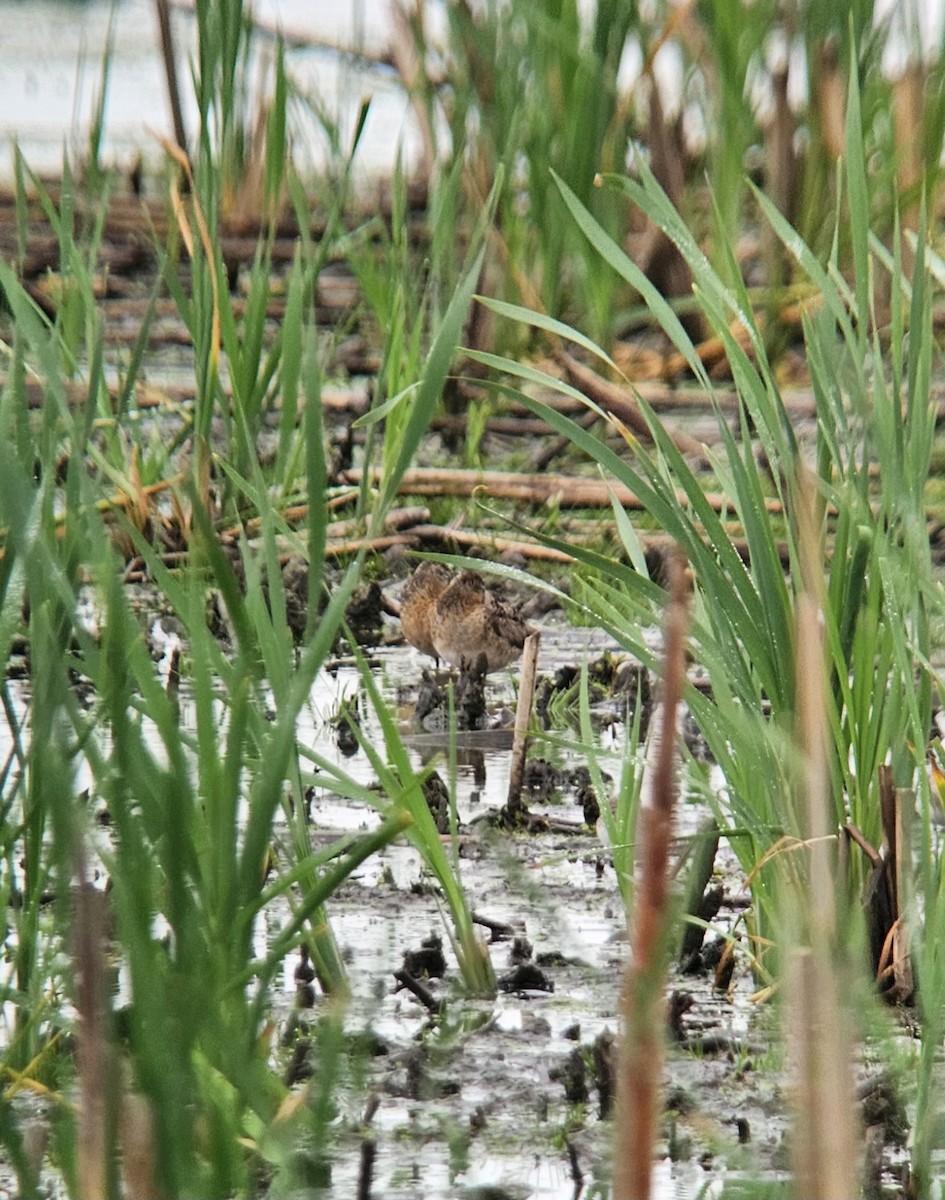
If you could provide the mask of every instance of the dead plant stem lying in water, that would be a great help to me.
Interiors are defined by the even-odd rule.
[[[650,800],[641,810],[637,886],[631,922],[631,952],[621,999],[624,1032],[619,1069],[614,1181],[614,1200],[645,1200],[650,1196],[652,1161],[658,1120],[664,1022],[663,1009],[668,903],[668,864],[676,786],[676,721],[686,672],[685,643],[688,620],[688,588],[683,555],[677,551],[668,561],[670,599],[665,620],[665,643],[661,705],[662,717]]]

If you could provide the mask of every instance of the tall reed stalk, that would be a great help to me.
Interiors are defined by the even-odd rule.
[[[640,810],[636,885],[629,920],[630,952],[621,999],[623,1030],[618,1071],[614,1197],[649,1197],[652,1193],[652,1171],[659,1118],[665,1020],[664,997],[671,906],[669,858],[677,789],[676,734],[686,666],[687,587],[684,564],[679,556],[672,556],[669,568],[669,596],[665,624],[665,643],[653,766],[648,792]]]

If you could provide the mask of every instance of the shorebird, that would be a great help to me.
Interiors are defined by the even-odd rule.
[[[526,639],[534,630],[512,609],[485,587],[483,580],[476,572],[466,569],[455,575],[437,597],[430,616],[429,630],[435,654],[456,667],[468,666],[489,673],[502,669],[520,657]]]
[[[400,617],[403,635],[406,641],[424,653],[438,660],[439,656],[431,637],[431,625],[434,608],[437,600],[451,582],[452,576],[448,569],[439,563],[424,561],[416,569],[403,586]]]

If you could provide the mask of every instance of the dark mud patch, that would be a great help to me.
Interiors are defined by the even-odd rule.
[[[385,854],[344,887],[331,904],[331,919],[348,961],[355,995],[346,1020],[363,1039],[381,1039],[388,1051],[359,1063],[367,1091],[378,1098],[371,1129],[375,1196],[447,1197],[485,1186],[511,1188],[510,1194],[538,1197],[576,1196],[576,1179],[604,1184],[609,1174],[617,1003],[625,956],[625,922],[615,876],[596,835],[508,837],[481,826],[464,846],[461,868],[472,905],[498,927],[517,931],[514,937],[488,942],[500,987],[494,1001],[465,997],[452,948],[439,934],[441,901],[421,880],[419,860],[401,846]],[[784,1122],[779,1072],[762,1066],[769,1014],[750,1015],[746,1001],[752,985],[742,964],[727,993],[715,991],[710,979],[674,976],[672,987],[686,990],[685,1037],[670,1048],[665,1087],[674,1107],[665,1114],[662,1195],[693,1194],[712,1178],[722,1178],[734,1166],[767,1177],[781,1165]],[[337,1131],[331,1194],[348,1194],[360,1167],[362,1134],[355,1121]],[[429,999],[404,985],[407,970]]]
[[[398,844],[365,863],[333,898],[328,911],[350,973],[352,997],[345,1019],[349,1048],[346,1086],[340,1090],[328,1196],[356,1195],[368,1163],[373,1196],[440,1198],[489,1194],[541,1198],[574,1197],[609,1181],[618,997],[626,954],[626,919],[610,855],[584,795],[591,788],[585,762],[535,741],[527,778],[529,810],[568,825],[542,833],[502,830],[485,818],[500,812],[507,796],[510,735],[501,728],[455,735],[457,856],[461,878],[499,982],[495,1000],[465,995],[438,891],[413,850]],[[685,1112],[666,1110],[658,1195],[690,1195],[736,1166],[766,1177],[778,1169],[785,1122],[775,1113],[778,1084],[741,1047],[765,1042],[769,1013],[753,1014],[746,1000],[753,988],[744,960],[736,959],[727,991],[713,989],[711,975],[675,972],[671,987],[692,997],[680,1019],[685,1036],[672,1047],[665,1080],[667,1096],[686,1096]],[[448,830],[447,734],[416,729],[412,702],[424,685],[422,656],[408,648],[386,647],[374,652],[375,675],[399,704],[405,740],[419,765],[441,754],[426,798]],[[327,793],[312,797],[311,819],[317,834],[362,830],[378,819],[372,811]],[[540,673],[552,679],[563,652],[598,659],[603,648],[595,633],[552,628],[544,635]],[[377,738],[371,716],[359,705],[357,672],[342,665],[321,683],[334,693],[322,706],[336,712],[342,701],[359,712],[360,737]],[[329,1002],[322,996],[300,1011],[298,962],[286,966],[283,1025],[317,1025]],[[724,930],[741,914],[740,881],[728,856],[718,923]],[[491,719],[511,706],[510,677],[490,676],[485,694]],[[610,775],[618,772],[623,730],[606,721],[604,736],[614,744]],[[701,816],[687,805],[680,824],[694,832]],[[299,1071],[295,1046],[282,1048],[287,1070]],[[362,756],[358,751],[344,765],[356,771]],[[707,1049],[713,1034],[723,1050]],[[755,1140],[739,1141],[749,1127]]]
[[[331,901],[330,916],[350,970],[353,998],[345,1020],[353,1045],[385,1047],[355,1059],[332,1150],[331,1196],[349,1195],[364,1180],[366,1144],[372,1196],[385,1197],[517,1196],[542,1200],[609,1194],[619,997],[627,953],[625,913],[604,831],[588,804],[589,774],[579,755],[535,739],[525,779],[529,811],[549,819],[522,832],[495,824],[506,798],[510,737],[502,728],[455,735],[457,858],[464,887],[499,982],[494,1000],[465,995],[438,891],[413,851],[399,844],[368,861]],[[789,1069],[777,1003],[760,1000],[742,935],[748,895],[735,857],[723,838],[717,846],[700,805],[682,802],[677,815],[678,845],[709,845],[692,908],[715,930],[703,938],[680,935],[667,987],[667,1058],[663,1078],[665,1100],[654,1195],[686,1198],[720,1186],[746,1196],[789,1187]],[[376,674],[392,697],[399,691],[404,737],[419,765],[441,754],[428,800],[436,813],[449,803],[444,765],[449,737],[439,731],[416,732],[412,700],[424,685],[422,656],[407,648],[387,647],[375,653]],[[906,1124],[902,1100],[894,1080],[864,1078],[859,1099],[866,1136],[871,1196],[900,1193],[895,1174]],[[600,660],[605,649],[595,634],[549,625],[543,633],[541,676],[561,680],[562,658]],[[312,821],[331,831],[362,829],[376,817],[366,810],[326,795],[313,800]],[[604,766],[617,778],[627,724],[605,719],[599,724]],[[490,719],[511,705],[509,677],[490,676],[486,691]],[[605,687],[595,702],[611,703]],[[327,1001],[317,998],[311,1020]],[[362,1119],[370,1102],[370,1128]],[[333,684],[344,689],[343,671]]]

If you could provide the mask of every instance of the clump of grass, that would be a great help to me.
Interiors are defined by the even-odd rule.
[[[419,854],[424,867],[435,878],[441,889],[452,925],[450,935],[465,989],[473,996],[494,997],[496,988],[496,979],[487,946],[476,932],[469,903],[461,881],[454,799],[451,803],[451,835],[449,851],[445,847],[422,787],[432,768],[419,772],[412,767],[409,755],[399,735],[393,715],[384,701],[373,675],[362,659],[361,674],[366,692],[383,731],[384,756],[365,737],[358,737],[361,747],[371,761],[379,784],[382,800],[372,789],[358,789],[357,796],[386,815],[403,809],[411,817],[407,835]],[[326,781],[337,790],[339,782],[331,777],[337,773],[327,764],[320,763]],[[455,718],[450,725],[455,730]]]
[[[427,157],[449,156],[433,184],[433,199],[441,220],[433,238],[446,246],[463,213],[477,213],[503,171],[510,182],[500,199],[497,225],[502,235],[497,270],[513,294],[530,296],[535,288],[549,310],[557,311],[574,274],[578,276],[583,307],[600,320],[614,305],[615,276],[592,266],[563,218],[559,197],[545,186],[550,168],[557,169],[605,221],[615,212],[609,197],[592,194],[593,174],[603,166],[620,167],[628,122],[617,91],[617,75],[625,40],[639,29],[639,17],[632,7],[599,3],[588,27],[575,2],[509,5],[489,4],[478,10],[464,2],[448,8],[448,53],[451,69],[449,93],[443,93],[425,72],[415,84],[426,112],[445,114],[449,137],[444,147],[430,146]],[[411,25],[421,57],[428,51],[422,25]],[[427,125],[432,137],[439,123],[432,118]]]
[[[243,596],[198,498],[191,495],[195,522],[189,567],[173,576],[135,528],[126,527],[184,628],[192,730],[181,724],[175,699],[163,688],[120,581],[120,567],[83,466],[88,424],[49,406],[37,433],[15,423],[26,402],[13,385],[4,393],[1,508],[5,665],[22,610],[28,611],[30,708],[21,719],[5,684],[6,710],[13,720],[20,765],[4,774],[3,843],[18,895],[14,976],[3,987],[14,1014],[14,1034],[4,1062],[56,1096],[70,1069],[57,1045],[62,1017],[43,1000],[51,988],[72,995],[60,952],[69,945],[73,889],[84,895],[91,877],[79,864],[99,854],[111,885],[104,903],[128,980],[128,1002],[119,1014],[108,994],[93,1002],[75,997],[83,1025],[95,1014],[100,1033],[78,1067],[90,1108],[117,1094],[108,1063],[114,1060],[151,1113],[156,1162],[152,1194],[245,1192],[255,1167],[245,1148],[246,1127],[276,1131],[285,1090],[272,1068],[267,1030],[271,985],[287,953],[305,941],[325,987],[344,994],[345,976],[325,919],[324,902],[352,869],[411,823],[396,803],[378,831],[316,852],[296,824],[295,856],[268,880],[273,823],[284,806],[290,814],[303,810],[294,727],[359,576],[356,562],[334,591],[299,662],[277,611],[257,603],[258,585]],[[104,1118],[105,1135],[86,1125],[73,1159],[59,1160],[72,1194],[88,1194],[89,1180],[115,1177],[114,1123]],[[54,363],[56,333],[29,319],[19,329],[13,354]],[[261,958],[255,949],[255,923],[264,906],[288,898],[292,915]],[[234,643],[226,655],[207,626],[206,599],[209,579],[224,597]],[[95,832],[92,806],[78,799],[80,773],[88,779],[92,801],[107,803],[112,835],[106,844]],[[101,633],[94,636],[76,617],[81,585],[94,586]],[[81,990],[104,960],[106,946],[92,935],[92,944],[77,960]],[[297,1138],[320,1139],[316,1108],[303,1102],[293,1119]],[[272,583],[278,578],[274,525],[266,524],[261,557]],[[3,283],[14,308],[29,315],[28,301],[6,275]],[[61,491],[53,464],[65,443],[71,464]],[[277,700],[276,721],[265,719],[264,681]],[[55,1124],[66,1130],[73,1117],[59,1100]],[[86,709],[74,687],[82,679],[94,702]],[[245,570],[252,576],[256,560],[246,549]],[[34,1192],[24,1159],[20,1179]],[[288,1161],[284,1178],[301,1184]]]
[[[613,193],[592,188],[596,173],[620,172],[640,145],[662,186],[699,235],[717,272],[732,286],[739,272],[730,255],[753,212],[749,176],[759,179],[767,197],[818,254],[829,254],[835,230],[830,218],[839,200],[835,163],[843,151],[848,81],[853,72],[861,92],[862,132],[874,179],[872,227],[884,236],[891,234],[900,199],[904,225],[916,230],[920,198],[932,212],[941,184],[941,57],[927,54],[915,13],[875,19],[872,8],[824,5],[786,13],[771,4],[714,2],[681,9],[619,5],[606,0],[582,8],[575,0],[450,5],[443,47],[435,47],[419,15],[403,23],[414,40],[413,68],[404,81],[424,115],[425,162],[446,161],[431,181],[434,205],[441,189],[446,197],[434,237],[449,240],[467,213],[477,211],[501,167],[509,174],[493,244],[499,249],[486,290],[569,319],[580,312],[582,328],[605,344],[640,320],[638,288],[582,244],[547,178],[554,170],[618,245],[632,239],[647,274],[681,310],[689,303],[689,277],[677,248],[643,212],[623,209]],[[767,343],[779,346],[779,311],[792,276],[790,257],[775,237],[767,237],[763,256],[769,273]],[[836,229],[844,266],[852,251],[845,224]],[[885,69],[887,59],[906,56],[896,75]],[[438,65],[445,60],[451,67],[447,81]]]
[[[765,196],[755,193],[764,217],[822,298],[803,318],[817,416],[815,445],[801,447],[778,387],[750,301],[735,270],[724,283],[644,163],[634,179],[606,180],[668,232],[690,266],[702,315],[725,345],[740,405],[736,436],[719,415],[720,449],[708,453],[716,480],[748,542],[747,562],[740,556],[723,522],[706,501],[699,478],[641,399],[655,448],[650,452],[612,417],[628,452],[619,456],[598,436],[524,394],[515,393],[612,477],[627,485],[687,555],[693,570],[692,652],[712,681],[709,694],[689,686],[685,698],[724,774],[725,784],[714,798],[715,812],[751,879],[758,951],[764,970],[778,977],[786,885],[806,887],[816,855],[796,788],[796,729],[810,669],[799,665],[797,621],[812,568],[825,577],[822,619],[827,682],[823,709],[825,828],[834,846],[841,826],[850,820],[877,845],[880,837],[879,767],[889,762],[898,787],[918,791],[923,815],[923,850],[918,869],[926,916],[916,935],[924,1025],[914,1168],[919,1179],[928,1179],[930,1115],[927,1056],[941,1029],[938,859],[929,821],[925,750],[935,675],[930,660],[930,626],[941,619],[941,594],[932,577],[923,501],[935,424],[929,389],[933,357],[931,281],[920,232],[911,278],[903,275],[898,226],[889,251],[870,232],[871,207],[855,72],[847,101],[847,133],[842,175],[846,198],[828,262],[823,265]],[[658,622],[663,592],[651,582],[630,518],[617,509],[615,517],[631,567],[581,550],[581,601],[620,642],[650,666],[654,657],[640,631]],[[710,397],[714,387],[676,314],[561,180],[560,190],[575,221],[606,261],[637,288]],[[865,879],[862,864],[852,858],[838,871],[845,903],[829,938],[835,970],[864,976],[863,933],[854,904]],[[804,543],[805,482],[814,469],[814,529],[826,548],[810,570]],[[475,354],[476,359],[511,376],[567,391],[548,376],[493,355]],[[846,224],[854,267],[851,283],[840,273],[840,221]],[[890,320],[881,324],[876,296],[888,274]],[[570,337],[614,369],[606,354],[574,331]],[[549,319],[519,310],[519,318],[547,330]],[[776,545],[785,536],[790,566],[786,575]],[[734,321],[747,336],[747,352],[731,330]]]
[[[723,424],[723,455],[712,455],[713,470],[745,531],[751,561],[745,565],[716,513],[706,503],[699,480],[652,415],[650,421],[657,453],[650,454],[625,432],[634,462],[612,453],[596,436],[544,408],[547,418],[645,501],[645,507],[691,556],[697,586],[693,636],[714,685],[711,699],[692,694],[690,701],[732,788],[728,801],[738,819],[753,816],[758,835],[770,837],[790,818],[779,738],[793,720],[795,691],[791,592],[777,553],[775,516],[795,510],[796,440],[774,383],[747,296],[723,285],[644,167],[641,181],[617,184],[666,223],[690,257],[703,304],[728,348],[743,408],[740,445]],[[864,708],[866,696],[850,692],[851,666],[860,668],[871,697],[877,695],[874,674],[875,647],[901,634],[884,628],[878,617],[885,603],[901,604],[900,583],[917,568],[919,579],[930,579],[927,552],[914,534],[922,526],[921,493],[914,480],[926,478],[931,426],[922,380],[927,379],[931,340],[912,338],[914,362],[904,425],[895,425],[896,391],[876,372],[868,382],[861,372],[854,396],[873,391],[877,426],[856,435],[863,443],[840,445],[835,432],[851,427],[833,408],[843,384],[814,374],[815,393],[824,400],[818,456],[822,486],[821,518],[827,520],[827,498],[836,508],[832,580],[834,608],[828,615],[838,709],[833,723],[836,816],[840,819],[847,796],[854,820],[877,838],[876,769],[888,751],[901,755],[904,729],[919,727],[930,702],[928,677],[915,690],[904,650],[890,642],[883,663],[916,699],[912,711]],[[618,512],[618,527],[636,570],[616,567],[609,581],[592,574],[584,580],[584,599],[646,663],[653,659],[634,627],[651,620],[661,592],[651,584],[629,518]],[[868,297],[860,293],[863,321],[855,326],[845,313],[845,296],[827,273],[818,267],[815,276],[828,298],[823,317],[810,320],[811,363],[827,366],[822,336],[838,321],[849,353],[842,369],[856,372],[867,356]],[[710,394],[713,388],[686,334],[670,309],[562,185],[562,190],[587,235],[646,292],[654,310]],[[869,463],[878,455],[885,466],[885,511],[878,520],[870,507]],[[726,309],[748,323],[755,363],[741,350],[727,328]],[[923,638],[927,627],[925,588],[914,599],[908,630]],[[752,460],[749,420],[753,423],[772,471],[767,482]],[[913,329],[928,321],[928,295],[913,287]],[[893,570],[887,526],[891,521],[905,540],[899,567]],[[520,377],[535,378],[535,371],[482,354],[480,360]],[[760,769],[772,784],[764,801],[756,785]],[[902,358],[893,353],[897,379],[907,386]],[[806,268],[815,271],[814,258],[805,249],[800,256]],[[744,740],[733,754],[731,736],[737,728]],[[790,559],[797,562],[796,542],[788,529]],[[771,719],[762,716],[762,697],[771,708]],[[537,411],[543,407],[525,397],[523,402]],[[786,224],[776,226],[788,241]],[[871,353],[883,354],[877,340]],[[548,322],[529,317],[540,328]]]
[[[178,478],[177,446],[149,457],[136,438],[140,425],[118,421],[133,395],[148,333],[144,328],[126,370],[117,412],[109,406],[102,324],[90,283],[103,219],[77,237],[69,186],[58,209],[41,191],[60,238],[71,290],[52,322],[35,306],[9,267],[0,263],[0,286],[14,319],[9,368],[0,401],[1,661],[5,671],[21,631],[30,646],[25,713],[4,672],[3,699],[12,752],[0,775],[0,850],[4,855],[5,931],[15,948],[0,991],[14,1027],[2,1061],[20,1089],[40,1092],[50,1104],[55,1162],[71,1195],[118,1188],[118,1100],[140,1117],[122,1150],[126,1187],[144,1195],[249,1195],[261,1177],[290,1191],[324,1178],[347,981],[327,910],[332,893],[365,858],[417,824],[419,787],[392,723],[385,728],[394,767],[380,772],[391,791],[379,827],[370,833],[316,849],[305,816],[305,774],[295,728],[364,566],[360,557],[330,583],[325,557],[327,479],[316,331],[308,315],[317,275],[340,229],[341,195],[322,244],[303,243],[288,276],[285,317],[276,331],[267,322],[270,263],[268,234],[250,271],[245,315],[236,318],[215,236],[219,199],[198,155],[187,201],[181,194],[177,228],[190,242],[189,286],[164,255],[163,277],[192,336],[198,400],[182,441],[191,441],[190,468]],[[284,957],[303,945],[335,1013],[316,1045],[323,1073],[291,1100],[278,1072],[270,1009]],[[388,456],[381,493],[371,497],[370,520],[379,525],[431,416],[454,355],[478,272],[475,246],[466,278],[432,335],[418,323],[420,402]],[[183,633],[180,696],[164,686],[122,585],[118,546],[136,552]],[[417,838],[462,922],[456,942],[465,975],[476,992],[491,991],[491,967],[476,938],[458,879],[441,847]],[[189,555],[171,570],[153,542],[139,465],[170,483]],[[280,555],[287,536],[308,563],[308,637],[298,657],[288,629]],[[38,1194],[38,1174],[9,1093],[0,1100],[0,1128],[26,1197]],[[309,502],[306,534],[291,531],[272,500],[298,490]],[[273,415],[279,419],[277,462],[264,468],[257,455],[258,432]],[[99,976],[114,953],[126,984],[121,1005]],[[92,592],[100,631],[90,632],[77,616],[81,589]],[[77,1072],[87,1105],[80,1128],[65,1098]],[[228,636],[222,644],[207,625],[210,594],[217,596]],[[262,952],[257,937],[262,913],[287,912]],[[116,487],[132,499],[132,520],[99,504]],[[45,404],[31,416],[25,391],[27,371],[41,379]],[[84,375],[89,400],[70,410],[64,380]],[[221,521],[237,525],[238,562],[234,563],[217,536]],[[67,1052],[73,1021],[61,998],[74,1002],[80,1027],[78,1058]],[[97,828],[93,811],[104,803],[111,823],[107,838]],[[65,965],[76,934],[77,985]],[[94,863],[109,888],[89,894]],[[242,532],[247,517],[259,519],[255,542]],[[225,354],[230,385],[220,382]]]

